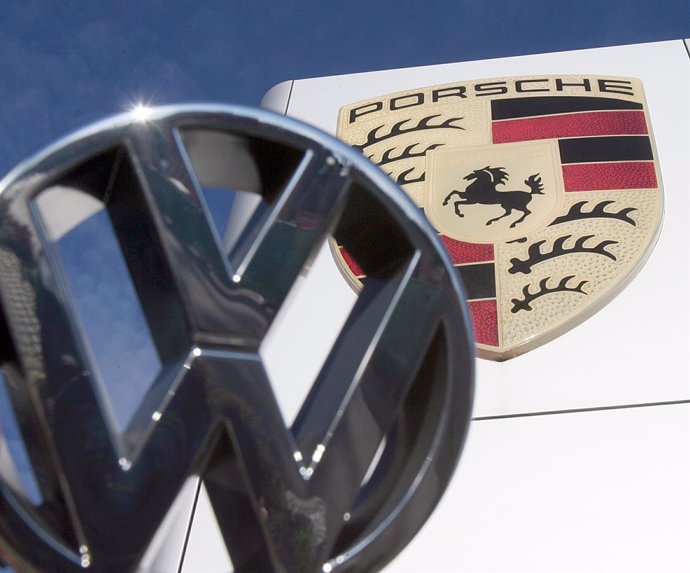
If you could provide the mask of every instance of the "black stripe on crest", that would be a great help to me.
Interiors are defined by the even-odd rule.
[[[499,120],[556,114],[575,112],[605,110],[622,110],[643,109],[642,104],[625,100],[597,97],[559,96],[541,96],[537,97],[508,99],[498,99],[492,100],[492,120]]]
[[[474,264],[457,266],[456,268],[465,287],[468,300],[476,299],[495,298],[496,294],[495,279],[495,265],[492,263],[484,263],[480,264]]]
[[[558,140],[562,164],[572,163],[615,161],[628,161],[653,160],[653,154],[650,141],[647,136],[606,136],[604,137],[590,137]]]

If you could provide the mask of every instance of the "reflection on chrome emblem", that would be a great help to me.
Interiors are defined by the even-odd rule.
[[[0,558],[20,571],[134,571],[187,478],[198,474],[204,481],[234,567],[242,571],[369,571],[381,568],[412,538],[434,507],[450,479],[466,434],[472,395],[473,365],[467,314],[458,280],[430,226],[388,178],[349,148],[311,128],[268,113],[228,107],[180,107],[152,110],[145,119],[130,114],[90,127],[16,169],[2,183],[0,193],[0,425]],[[259,349],[288,295],[329,236],[344,245],[368,277],[292,426],[286,428]]]

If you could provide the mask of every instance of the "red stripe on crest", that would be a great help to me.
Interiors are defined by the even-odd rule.
[[[343,247],[339,246],[340,253],[351,272],[357,277],[361,277],[364,276],[364,272],[357,262]]]
[[[477,262],[494,261],[494,248],[492,244],[478,244],[459,241],[443,235],[439,235],[439,237],[448,251],[454,264],[472,263]]]
[[[632,162],[573,164],[563,166],[563,178],[566,192],[627,189],[652,189],[658,187],[654,162]]]
[[[497,305],[496,300],[484,300],[480,301],[469,301],[468,304],[472,317],[474,325],[475,336],[478,343],[496,347],[499,345],[497,311]]]
[[[604,111],[600,112],[590,112],[500,121],[493,122],[493,143],[504,143],[554,138],[606,135],[642,135],[648,133],[645,117],[643,111]]]

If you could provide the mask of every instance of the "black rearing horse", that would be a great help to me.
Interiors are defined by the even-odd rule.
[[[447,205],[453,197],[458,197],[454,204],[455,212],[458,217],[464,217],[460,210],[461,205],[483,204],[492,205],[500,205],[504,210],[503,214],[488,221],[487,226],[511,214],[513,210],[522,211],[522,216],[511,224],[510,229],[514,227],[525,219],[531,212],[527,206],[535,194],[543,195],[543,187],[539,173],[534,174],[524,181],[531,191],[497,191],[496,186],[505,184],[508,179],[508,174],[504,167],[487,167],[476,170],[462,178],[467,181],[475,180],[466,187],[465,191],[453,190],[444,199],[443,206]]]

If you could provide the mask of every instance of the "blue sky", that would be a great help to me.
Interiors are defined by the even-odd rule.
[[[690,0],[580,0],[572,3],[555,0],[475,0],[412,2],[406,0],[371,2],[357,0],[338,2],[308,0],[294,3],[257,0],[251,2],[170,0],[103,2],[28,1],[3,3],[0,9],[0,95],[0,172],[6,173],[14,164],[63,135],[86,124],[124,110],[135,101],[143,100],[158,104],[187,101],[204,101],[258,105],[263,94],[274,84],[289,79],[598,46],[690,37]]]

